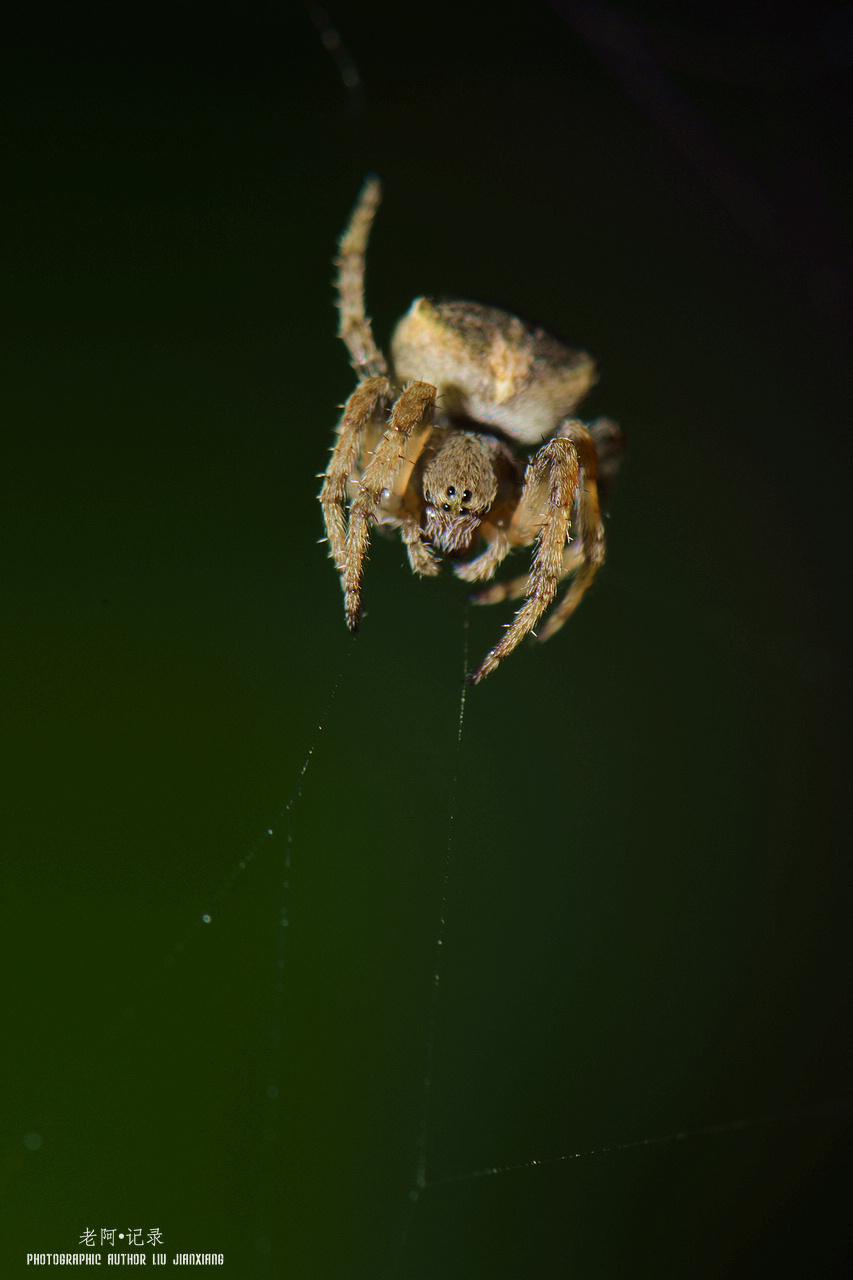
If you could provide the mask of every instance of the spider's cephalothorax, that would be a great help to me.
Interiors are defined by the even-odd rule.
[[[355,632],[360,618],[362,572],[371,525],[400,531],[413,572],[429,575],[439,572],[439,553],[454,558],[454,572],[469,583],[490,578],[513,547],[535,546],[530,574],[481,590],[474,598],[483,604],[523,596],[525,600],[505,634],[470,678],[476,683],[495,668],[533,628],[555,596],[560,580],[572,576],[571,584],[538,636],[544,640],[558,630],[575,608],[604,560],[604,540],[598,493],[599,470],[615,471],[622,440],[617,426],[605,418],[589,425],[569,416],[596,379],[593,359],[499,309],[468,301],[417,299],[395,328],[391,346],[392,371],[374,340],[364,309],[364,259],[369,232],[382,194],[378,179],[367,180],[340,243],[338,284],[341,333],[360,383],[346,403],[320,496],[331,554],[342,579],[347,625]]]

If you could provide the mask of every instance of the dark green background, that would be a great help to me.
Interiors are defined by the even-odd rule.
[[[829,5],[782,24],[768,8],[647,6],[629,15],[673,95],[650,101],[633,72],[604,65],[568,18],[589,9],[340,2],[331,11],[363,76],[363,108],[350,100],[303,6],[243,3],[32,6],[5,45],[3,270],[4,784],[0,1271],[23,1276],[26,1252],[74,1251],[84,1228],[161,1228],[167,1252],[224,1251],[227,1277],[329,1278],[843,1276],[849,1246],[850,938],[848,695],[850,348],[850,29]],[[589,406],[622,422],[630,444],[609,524],[610,563],[577,617],[547,646],[526,645],[468,698],[458,767],[424,1190],[400,1242],[414,1170],[449,819],[466,618],[471,665],[494,643],[507,611],[467,610],[461,583],[412,579],[398,543],[374,539],[362,635],[350,642],[314,499],[338,409],[353,382],[334,332],[330,256],[367,168],[387,183],[369,260],[368,301],[381,340],[415,293],[467,295],[518,309],[597,353],[603,376]],[[265,841],[315,740],[294,818],[286,933],[280,927],[286,823]],[[446,1176],[594,1150],[583,1158],[453,1183]],[[751,1124],[681,1141],[606,1149],[741,1120]]]

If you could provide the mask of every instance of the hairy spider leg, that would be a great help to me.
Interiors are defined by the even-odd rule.
[[[577,606],[604,562],[605,544],[603,523],[601,518],[597,480],[597,450],[595,446],[595,425],[591,429],[579,422],[570,422],[561,427],[559,438],[573,438],[578,451],[580,471],[577,499],[577,535],[563,551],[560,580],[576,575],[569,589],[536,638],[544,642],[559,630]],[[520,575],[503,583],[492,584],[472,597],[476,604],[490,604],[524,596],[529,582],[528,576]],[[509,532],[513,544],[524,542],[512,525]],[[606,427],[614,429],[608,419]]]
[[[402,393],[394,405],[388,426],[361,478],[359,491],[352,503],[346,542],[344,581],[346,621],[351,632],[357,631],[362,610],[361,591],[362,568],[369,540],[369,523],[380,516],[380,508],[385,492],[396,488],[395,479],[401,467],[408,467],[410,474],[415,461],[411,455],[415,449],[422,450],[431,435],[436,395],[436,387],[424,382],[412,382]],[[430,573],[428,550],[408,527],[410,519],[403,522],[404,539],[414,569],[422,573]]]
[[[528,466],[519,505],[520,522],[531,518],[531,511],[543,484],[547,480],[547,497],[532,566],[525,590],[526,600],[507,629],[502,641],[494,647],[470,678],[471,683],[477,683],[494,670],[533,628],[554,597],[563,571],[563,555],[568,536],[571,513],[576,499],[579,477],[579,457],[574,440],[561,436],[551,440],[538,451]]]
[[[350,221],[339,242],[339,255],[334,262],[338,269],[337,284],[339,316],[339,335],[348,349],[350,361],[360,380],[371,377],[387,374],[387,364],[384,355],[374,340],[370,320],[365,316],[364,296],[365,254],[372,224],[381,199],[382,191],[379,179],[373,176],[365,181],[351,216]]]
[[[521,574],[504,582],[494,583],[470,596],[471,601],[476,604],[494,604],[523,597],[529,580],[529,574]],[[579,540],[574,540],[566,548],[563,554],[563,563],[560,576],[561,580],[577,570],[583,558],[583,551]],[[542,639],[541,631],[537,638]]]
[[[347,482],[355,470],[363,450],[368,429],[376,424],[378,416],[384,426],[388,408],[393,400],[393,392],[386,377],[373,377],[365,381],[351,394],[344,407],[338,436],[319,496],[323,512],[330,553],[340,574],[344,575],[346,560],[346,522],[344,509],[347,495]]]
[[[580,483],[578,499],[578,541],[580,545],[580,563],[575,552],[574,562],[568,570],[565,566],[565,561],[574,551],[576,543],[569,547],[564,555],[564,566],[561,577],[576,569],[575,574],[567,592],[551,614],[539,637],[543,642],[555,634],[563,625],[577,606],[604,562],[605,554],[605,540],[598,493],[598,456],[590,430],[580,421],[569,421],[561,427],[558,438],[570,439],[576,448],[580,469]]]

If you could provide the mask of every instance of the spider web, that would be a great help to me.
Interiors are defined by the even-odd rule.
[[[611,576],[575,623],[572,660],[586,651],[589,671],[626,671],[619,692],[602,697],[597,679],[579,687],[552,645],[524,648],[516,662],[467,695],[460,693],[461,656],[488,648],[496,619],[476,610],[468,621],[453,582],[434,584],[444,606],[412,676],[407,644],[423,586],[400,576],[392,544],[377,546],[372,567],[371,628],[352,644],[304,731],[286,802],[237,860],[219,838],[225,874],[212,884],[205,870],[194,921],[176,937],[161,902],[128,966],[118,963],[110,1016],[63,1030],[70,1048],[61,1073],[50,1070],[47,1110],[28,1111],[26,1133],[39,1135],[42,1184],[61,1189],[65,1230],[109,1224],[119,1211],[163,1227],[169,1248],[224,1252],[227,1275],[684,1275],[701,1255],[708,1275],[748,1275],[758,1255],[801,1266],[797,1242],[821,1228],[827,1268],[843,1246],[838,1189],[846,1185],[840,1144],[848,1122],[840,993],[825,965],[848,935],[838,872],[805,882],[784,850],[796,851],[798,801],[769,823],[768,791],[779,796],[767,759],[746,735],[767,731],[740,693],[793,687],[798,669],[804,711],[817,690],[802,653],[685,609],[694,662],[714,658],[728,674],[735,653],[743,676],[728,706],[715,699],[681,708],[678,683],[668,691],[669,719],[652,742],[645,705],[661,708],[669,683],[675,680],[676,630],[660,681],[637,709],[638,685],[624,652],[618,615],[640,598]],[[403,703],[418,749],[403,754],[397,708]],[[221,819],[210,798],[204,863]],[[270,755],[267,741],[253,744],[252,758]]]
[[[741,903],[702,854],[702,841],[655,828],[651,845],[641,823],[626,833],[621,874],[640,849],[648,860],[629,883],[614,891],[611,868],[572,853],[584,836],[584,818],[543,850],[519,840],[496,789],[486,788],[488,740],[477,693],[460,695],[455,743],[445,722],[445,759],[435,766],[426,827],[429,872],[407,889],[410,917],[391,920],[382,881],[395,857],[417,876],[417,789],[393,771],[389,792],[371,792],[362,813],[351,811],[364,775],[352,770],[345,819],[332,846],[319,836],[321,801],[302,791],[305,779],[322,791],[340,766],[322,758],[334,717],[351,715],[352,672],[340,675],[285,810],[285,866],[262,1145],[268,1213],[253,1242],[259,1269],[374,1275],[517,1274],[524,1264],[559,1275],[567,1257],[586,1274],[681,1274],[701,1248],[710,1274],[747,1274],[758,1251],[791,1246],[782,1216],[792,1204],[810,1221],[816,1216],[811,1183],[833,1185],[850,1100],[835,1092],[844,1075],[809,1051],[806,1062],[779,1059],[778,1040],[789,1044],[803,1010],[767,984],[767,956],[755,972],[755,901],[734,848],[729,852]],[[337,1011],[347,1029],[332,1061],[324,1061],[325,1095],[338,1119],[333,1158],[318,1157],[323,1237],[304,1241],[297,1224],[315,1131],[289,1145],[288,1128],[304,1125],[305,1082],[291,1060],[305,1054],[295,1010],[304,1007],[305,941],[292,954],[289,930],[310,906],[293,888],[294,864],[334,862],[323,911],[346,895],[354,873],[350,858],[377,856],[383,867],[358,867],[372,885],[337,962],[360,976],[347,990],[351,1008]],[[537,835],[561,830],[553,802],[514,787],[511,800]],[[386,795],[405,797],[405,841],[365,841]],[[586,818],[586,840],[602,840],[599,861],[619,846],[601,833],[607,822],[594,807]],[[373,1071],[360,1071],[361,1097],[345,1083],[362,1055],[373,1052]],[[837,1205],[823,1208],[829,1232],[828,1258],[839,1245]],[[358,1143],[346,1130],[360,1114],[373,1130]],[[358,1229],[341,1208],[344,1187],[358,1206]],[[324,934],[322,922],[301,919],[305,932]],[[347,865],[332,856],[343,843],[348,831]],[[707,836],[707,848],[721,858],[717,832]],[[776,958],[787,974],[803,957]],[[394,968],[406,970],[403,988],[395,993]],[[703,935],[726,940],[726,948],[710,949]]]
[[[601,838],[600,859],[613,849],[622,875],[640,849],[648,860],[615,892],[610,869],[577,857],[584,818],[543,850],[500,828],[509,815],[488,787],[487,733],[478,732],[479,700],[462,687],[455,744],[448,742],[441,794],[444,813],[431,829],[433,886],[421,938],[420,974],[404,999],[422,1012],[408,1027],[406,1053],[393,1039],[382,1043],[395,1065],[389,1110],[396,1118],[386,1167],[396,1169],[398,1184],[387,1203],[404,1201],[390,1253],[389,1275],[516,1274],[525,1266],[561,1275],[567,1259],[584,1274],[680,1274],[702,1250],[709,1274],[748,1274],[757,1252],[791,1247],[783,1216],[793,1203],[802,1218],[814,1219],[812,1183],[833,1185],[849,1108],[843,1074],[824,1061],[780,1061],[777,1042],[788,1043],[803,1010],[770,987],[753,951],[756,904],[734,848],[727,869],[746,904],[725,893],[709,857],[721,858],[718,832],[707,836],[707,862],[698,836],[676,838],[658,823],[650,845],[641,824],[626,833],[624,851],[606,836],[600,809],[586,816],[586,839]],[[511,794],[534,838],[560,829],[552,800],[514,786]],[[360,1274],[384,1274],[380,1221],[390,1215],[373,1202],[375,1260],[348,1261]],[[838,1205],[824,1207],[828,1227],[827,1257],[840,1245]],[[431,983],[422,950],[432,936],[435,962]],[[737,634],[736,643],[761,650],[760,641]],[[723,938],[727,946],[716,951],[707,940]],[[467,668],[468,618],[463,623]],[[783,971],[801,962],[788,955]]]

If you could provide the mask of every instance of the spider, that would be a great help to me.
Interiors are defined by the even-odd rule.
[[[530,574],[487,587],[472,597],[478,604],[525,597],[503,637],[468,679],[475,684],[495,669],[534,627],[555,597],[560,580],[571,577],[569,588],[538,635],[543,641],[559,630],[578,604],[604,561],[604,536],[599,501],[599,462],[604,481],[614,474],[622,438],[617,426],[605,418],[587,425],[569,415],[597,379],[593,358],[502,310],[470,301],[417,298],[393,331],[390,365],[376,344],[364,308],[364,267],[368,237],[382,195],[379,179],[367,178],[339,245],[337,289],[341,336],[360,382],[345,404],[320,494],[330,552],[342,581],[347,626],[355,633],[362,613],[362,574],[371,526],[400,532],[413,573],[430,576],[440,572],[439,554],[452,558],[455,575],[469,583],[490,579],[512,548],[534,546]],[[539,445],[530,458],[518,452]]]

